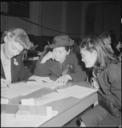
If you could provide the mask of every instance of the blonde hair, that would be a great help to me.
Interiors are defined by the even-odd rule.
[[[4,42],[4,38],[5,36],[9,36],[9,38],[14,38],[15,40],[16,41],[22,45],[24,49],[30,49],[33,45],[28,36],[24,29],[20,28],[12,28],[6,31],[4,31],[4,33],[2,35],[1,41]]]

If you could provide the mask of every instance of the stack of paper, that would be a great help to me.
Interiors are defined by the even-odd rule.
[[[22,82],[13,84],[8,88],[9,87],[5,88],[2,88],[1,91],[1,96],[4,97],[11,99],[16,97],[23,96],[27,95],[33,92],[42,88],[45,88],[44,84],[37,82]]]
[[[37,99],[35,99],[35,104],[38,105],[42,105],[50,103],[54,101],[56,101],[70,97],[74,97],[80,99],[85,97],[97,91],[97,90],[91,88],[79,86],[77,85],[75,85],[73,86],[61,89],[59,89],[56,91],[52,93],[50,93],[41,97]]]
[[[21,106],[16,114],[12,114],[2,113],[1,116],[1,126],[4,127],[35,127],[39,126],[56,115],[57,115],[58,112],[51,109],[53,108],[49,106],[48,107],[32,106],[34,107],[30,106]]]

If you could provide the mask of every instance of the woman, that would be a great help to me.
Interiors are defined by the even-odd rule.
[[[82,60],[85,64],[86,68],[92,68],[93,76],[94,79],[92,79],[93,84],[92,85],[96,88],[98,89],[98,100],[99,104],[95,107],[89,111],[87,111],[80,117],[78,121],[81,126],[95,126],[93,127],[100,126],[119,126],[119,125],[121,121],[121,77],[121,64],[118,59],[114,56],[112,52],[111,53],[109,48],[108,46],[107,48],[102,39],[96,36],[89,36],[82,41],[80,45],[80,51],[82,58]]]
[[[48,53],[46,53],[42,59],[37,62],[34,74],[39,76],[43,76],[48,77],[52,80],[57,82],[58,83],[62,84],[60,85],[64,85],[69,81],[77,82],[81,81],[85,81],[86,79],[86,75],[84,71],[82,71],[77,59],[76,55],[72,52],[71,51],[72,46],[73,48],[74,42],[69,36],[65,35],[57,35],[59,36],[55,36],[53,40],[53,44],[50,44],[48,47],[48,49],[50,49],[53,51],[48,51]]]
[[[2,87],[6,87],[8,85],[13,82],[18,82],[23,80],[27,80],[31,75],[31,74],[28,69],[24,66],[23,61],[23,56],[22,51],[25,49],[29,49],[33,46],[29,39],[29,38],[27,34],[24,29],[18,28],[13,28],[4,32],[1,39],[2,42],[1,47],[1,83]]]

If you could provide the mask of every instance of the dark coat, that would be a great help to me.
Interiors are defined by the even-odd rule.
[[[99,93],[98,91],[99,101],[100,105],[101,105],[107,109],[111,114],[113,113],[114,115],[114,108],[118,108],[116,109],[121,110],[122,106],[121,105],[121,63],[116,63],[118,64],[112,63],[106,68],[106,69],[98,74],[98,81],[100,88]]]
[[[98,99],[99,105],[91,110],[85,112],[85,114],[81,115],[82,120],[85,122],[86,126],[119,126],[121,121],[121,114],[122,110],[121,101],[121,63],[112,63],[108,65],[106,69],[98,73],[97,78],[100,88],[98,92]]]
[[[11,61],[11,70],[12,82],[17,82],[21,81],[26,80],[32,75],[28,69],[28,68],[24,66],[24,64],[22,60],[22,52],[21,54],[17,56],[12,58]],[[1,78],[5,78],[5,76],[2,63],[1,64],[1,60],[0,58],[1,70]],[[16,59],[16,61],[18,64],[17,66],[14,62],[14,59]]]
[[[86,73],[82,70],[81,66],[78,64],[78,60],[75,54],[74,53],[70,53],[66,58],[65,62],[62,64],[60,64],[60,63],[56,61],[51,59],[47,61],[45,62],[47,63],[41,64],[40,61],[37,62],[36,67],[34,73],[35,75],[42,76],[49,76],[50,78],[55,80],[63,74],[64,74],[64,72],[68,73],[72,78],[72,80],[77,82],[78,81],[85,81],[87,77],[86,78]]]

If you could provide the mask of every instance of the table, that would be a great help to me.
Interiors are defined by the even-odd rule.
[[[98,100],[97,97],[97,90],[95,90],[93,91],[85,96],[86,97],[81,98],[73,97],[72,96],[64,98],[64,99],[59,100],[52,102],[47,103],[46,105],[48,106],[52,106],[53,109],[58,111],[58,114],[50,119],[44,123],[39,126],[44,127],[60,127],[64,125],[86,109],[93,104],[96,104]],[[28,95],[32,97],[32,95],[36,94],[37,97],[37,95],[39,96],[41,89],[37,91],[31,95]],[[86,87],[84,88],[88,89],[90,88]],[[17,98],[13,99],[16,100],[16,99]],[[74,91],[75,93],[75,90]]]
[[[76,100],[75,98],[73,99],[74,98],[69,98],[65,100],[63,100],[59,103],[52,103],[51,106],[55,107],[53,108],[59,111],[59,114],[54,117],[43,124],[42,123],[41,127],[60,127],[64,125],[75,117],[86,109],[93,104],[97,104],[96,103],[98,99],[97,98],[97,93],[94,93],[80,100]]]

